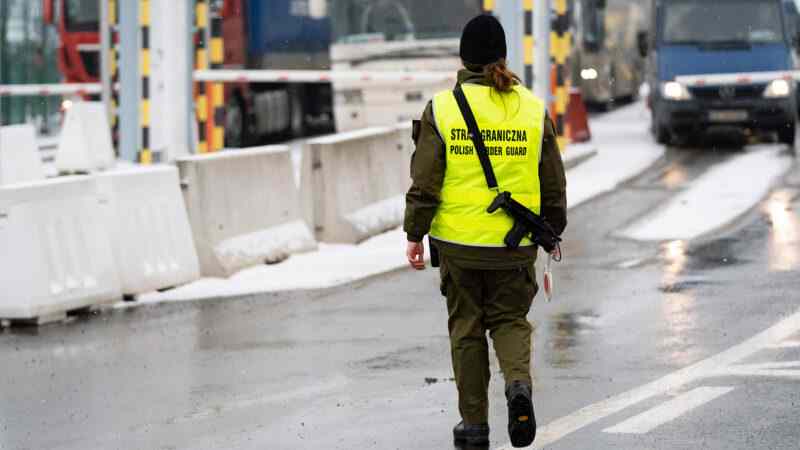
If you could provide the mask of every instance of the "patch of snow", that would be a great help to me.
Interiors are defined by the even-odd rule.
[[[224,241],[215,246],[214,252],[224,269],[229,273],[243,268],[265,263],[274,264],[285,260],[292,254],[314,250],[318,247],[315,240],[305,221],[299,220],[252,233],[235,237]]]
[[[622,183],[634,177],[652,165],[664,155],[665,148],[655,142],[649,132],[649,112],[643,102],[638,102],[609,113],[589,119],[592,136],[591,145],[597,149],[598,154],[567,173],[567,198],[569,206],[573,207],[585,202],[603,193],[612,191]]]
[[[401,268],[407,265],[404,253],[406,240],[405,233],[399,228],[355,245],[342,245],[320,244],[318,250],[312,252],[294,255],[282,263],[274,265],[264,265],[244,270],[227,279],[208,278],[167,292],[147,294],[139,297],[141,303],[154,303],[238,296],[269,292],[325,288],[337,286]]]
[[[773,186],[792,166],[792,158],[786,154],[784,146],[764,145],[748,147],[749,151],[741,156],[737,156],[713,168],[693,182],[687,190],[676,196],[665,205],[621,232],[622,236],[644,241],[677,240],[688,240],[693,239],[725,226],[750,210],[766,197]]]
[[[345,216],[345,220],[352,225],[359,234],[365,236],[374,235],[389,230],[402,224],[404,216],[405,204],[405,195],[400,195],[369,205]]]

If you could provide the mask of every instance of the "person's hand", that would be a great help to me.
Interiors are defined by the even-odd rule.
[[[412,268],[419,270],[425,270],[424,251],[424,244],[421,242],[412,242],[408,241],[407,250],[406,254],[408,261]]]

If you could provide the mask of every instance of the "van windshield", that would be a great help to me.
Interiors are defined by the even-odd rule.
[[[757,44],[780,43],[785,42],[785,38],[782,17],[782,10],[780,2],[772,0],[717,0],[713,1],[695,0],[678,0],[664,2],[661,17],[662,43],[675,45],[688,44],[710,45],[719,44],[744,44],[748,45]]]

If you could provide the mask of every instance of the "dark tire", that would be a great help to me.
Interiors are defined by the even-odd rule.
[[[229,148],[241,148],[246,146],[248,141],[248,122],[244,103],[240,96],[236,95],[229,99],[226,104],[225,113],[225,146]]]
[[[777,130],[778,138],[778,142],[791,146],[789,147],[794,147],[796,138],[796,124],[787,124],[787,125]]]
[[[660,144],[665,145],[669,145],[672,140],[672,136],[670,132],[666,127],[655,125],[654,133],[656,141]]]

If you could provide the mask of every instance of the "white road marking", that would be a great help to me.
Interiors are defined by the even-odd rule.
[[[800,361],[789,361],[785,362],[775,362],[755,364],[737,365],[722,369],[718,374],[720,376],[746,376],[753,377],[757,376],[764,377],[789,378],[800,379]]]
[[[779,349],[800,348],[800,340],[789,340],[776,344],[773,348]]]
[[[734,387],[699,387],[625,421],[613,427],[602,430],[606,433],[633,434],[645,434],[666,423],[674,420],[684,414],[734,390]]]
[[[647,399],[676,390],[685,385],[697,380],[718,374],[721,368],[726,368],[764,349],[771,348],[800,331],[800,309],[793,314],[785,318],[770,328],[743,342],[725,351],[639,387],[588,406],[539,428],[533,448],[540,449],[555,442],[572,433]],[[512,446],[508,444],[497,449],[499,450],[511,450]]]

